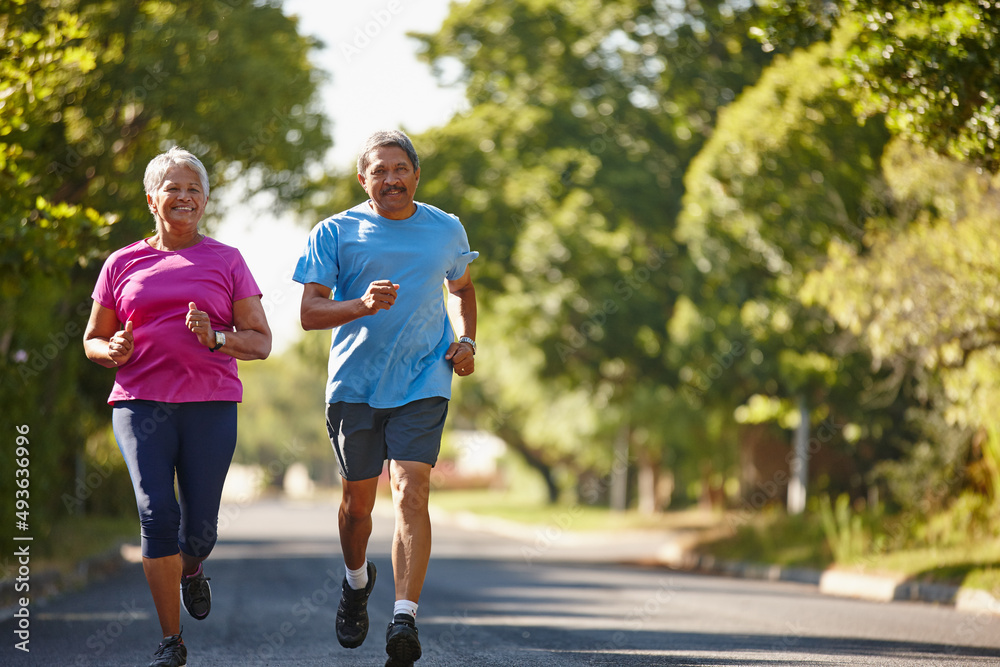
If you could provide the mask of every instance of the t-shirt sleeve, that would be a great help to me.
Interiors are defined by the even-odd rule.
[[[112,271],[114,260],[114,254],[106,259],[99,274],[92,296],[93,300],[103,307],[117,311],[113,284]]]
[[[338,242],[335,225],[331,223],[321,222],[312,230],[307,241],[305,248],[296,265],[292,279],[302,284],[315,283],[334,289],[339,275],[338,250]]]
[[[235,258],[232,265],[233,285],[233,302],[254,296],[262,296],[262,293],[242,255],[237,249],[235,252]]]
[[[456,280],[464,274],[467,266],[481,254],[477,251],[471,251],[469,243],[465,229],[459,224],[457,251],[456,257],[454,262],[446,274],[448,280]]]

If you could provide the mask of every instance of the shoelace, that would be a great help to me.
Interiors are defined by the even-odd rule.
[[[193,581],[197,583],[197,591],[200,595],[204,593],[204,587],[201,583],[209,581],[212,579],[210,577],[206,577],[201,575],[199,579],[199,574],[194,575],[188,576],[183,577],[183,582],[185,586],[189,585]]]
[[[159,644],[158,648],[154,654],[157,657],[166,657],[179,651],[180,647],[184,645],[181,642],[180,635],[177,635]]]

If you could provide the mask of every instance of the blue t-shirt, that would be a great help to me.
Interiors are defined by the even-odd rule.
[[[448,319],[443,281],[459,279],[479,253],[470,251],[467,235],[458,218],[429,205],[417,202],[417,211],[406,220],[393,220],[377,215],[368,201],[318,223],[311,233],[292,278],[298,283],[318,283],[332,289],[332,299],[346,301],[362,297],[371,282],[385,279],[399,285],[397,299],[392,307],[333,328],[326,396],[328,403],[340,402],[365,403],[375,408],[397,407],[422,398],[451,396],[452,366],[444,357],[455,335]]]

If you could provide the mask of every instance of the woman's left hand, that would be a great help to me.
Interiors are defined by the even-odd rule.
[[[186,317],[186,325],[188,329],[197,335],[199,342],[209,348],[214,347],[215,343],[215,338],[210,319],[208,315],[205,311],[198,310],[195,302],[189,302],[189,310]]]

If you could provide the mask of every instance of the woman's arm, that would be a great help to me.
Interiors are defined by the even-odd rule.
[[[271,354],[272,336],[261,301],[260,296],[252,296],[233,302],[233,311],[235,331],[224,331],[226,342],[217,352],[226,354],[240,360],[266,359]],[[189,327],[198,337],[200,343],[210,348],[215,347],[215,331],[207,326],[208,314],[195,309],[193,302],[186,318]],[[197,327],[191,325],[192,320],[200,322]]]
[[[84,334],[84,347],[87,358],[105,367],[110,368],[125,365],[129,360],[134,350],[134,342],[131,321],[126,322],[124,330],[119,330],[120,324],[114,311],[99,304],[95,301],[93,305],[91,315]]]

